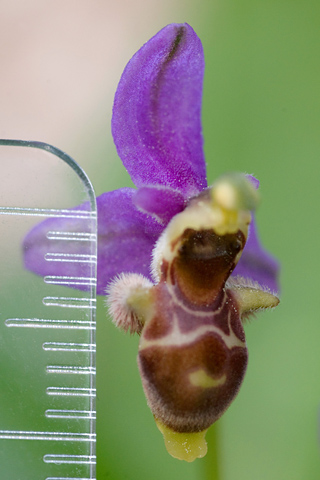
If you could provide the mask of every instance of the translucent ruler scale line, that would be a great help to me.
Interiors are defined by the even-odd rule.
[[[96,389],[94,388],[90,388],[60,387],[48,387],[46,390],[47,395],[56,396],[87,397],[94,397],[95,399],[96,393]]]
[[[48,218],[48,217],[61,218],[86,219],[94,218],[94,212],[83,211],[77,210],[77,211],[58,209],[29,208],[9,207],[0,207],[0,215],[15,215],[38,216]],[[72,236],[72,232],[63,232],[67,235]]]
[[[44,480],[97,480],[95,479],[96,478],[92,479],[81,477],[63,477],[48,477]]]
[[[63,329],[86,330],[95,330],[95,322],[91,321],[81,320],[74,320],[52,319],[26,318],[9,318],[5,320],[6,326],[11,327],[41,328],[54,329]]]
[[[97,480],[95,479],[96,478],[92,479],[81,477],[63,477],[48,477],[44,480]]]
[[[44,480],[97,480],[95,479],[96,478],[92,479],[81,477],[63,477],[48,477]]]
[[[0,337],[7,349],[7,360],[16,376],[0,378],[6,384],[8,415],[0,415],[0,453],[5,446],[7,466],[1,459],[1,473],[11,480],[19,480],[22,474],[15,472],[15,465],[32,464],[32,472],[25,469],[23,480],[96,480],[95,430],[96,412],[95,364],[96,346],[95,337],[97,262],[97,214],[95,197],[90,181],[83,170],[67,155],[56,148],[39,142],[0,140],[0,164],[7,176],[3,179],[4,185],[9,186],[7,196],[0,195],[0,219],[2,232],[6,232],[7,243],[2,245],[0,278],[1,286],[10,282],[11,277],[1,272],[9,272],[14,279],[15,299],[11,301],[9,287],[4,309],[2,300],[0,314]],[[32,262],[39,276],[24,268],[24,259],[31,248]],[[21,181],[15,193],[17,173],[27,188],[21,193]],[[71,192],[76,199],[69,204]],[[11,257],[17,262],[13,267],[10,263]],[[36,248],[29,238],[36,238]],[[21,259],[19,266],[16,259]]]
[[[20,431],[0,430],[0,439],[21,440],[38,440],[55,441],[90,442],[95,442],[96,438],[95,434],[76,433],[62,432],[48,432]]]

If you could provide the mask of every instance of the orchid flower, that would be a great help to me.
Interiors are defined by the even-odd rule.
[[[117,327],[140,335],[138,363],[146,398],[171,455],[189,461],[205,455],[207,448],[204,437],[207,430],[224,412],[238,393],[247,365],[247,351],[242,323],[247,316],[261,309],[276,307],[279,301],[276,295],[278,263],[259,243],[252,213],[258,202],[258,181],[253,177],[242,174],[228,174],[217,180],[210,188],[207,184],[201,125],[201,109],[204,59],[201,41],[188,24],[171,24],[161,30],[136,53],[125,68],[115,95],[112,123],[112,133],[119,156],[137,188],[124,188],[103,194],[97,198],[98,216],[98,271],[97,294],[108,294],[109,311]],[[64,230],[64,220],[44,221],[29,232],[24,243],[26,268],[40,275],[79,276],[77,265],[47,263],[40,255],[51,247],[45,233],[51,229]],[[70,227],[77,232],[77,223]]]

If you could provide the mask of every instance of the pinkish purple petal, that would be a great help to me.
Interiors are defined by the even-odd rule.
[[[185,207],[186,203],[185,199],[181,193],[166,187],[156,186],[152,187],[142,187],[138,189],[133,198],[134,203],[138,209],[153,216],[163,225],[167,225],[173,216],[181,212]]]
[[[279,264],[276,259],[272,256],[263,248],[259,242],[254,218],[250,227],[249,239],[248,239],[242,255],[232,275],[234,276],[239,275],[257,282],[262,286],[268,287],[271,291],[276,293],[279,292],[278,276],[279,268]]]
[[[113,111],[112,132],[119,156],[137,187],[153,185],[162,185],[178,190],[186,197],[194,196],[207,186],[201,127],[201,109],[204,60],[202,45],[194,30],[187,24],[171,24],[163,29],[143,46],[132,58],[125,69],[116,92]]]
[[[278,276],[279,270],[279,264],[276,259],[265,250],[261,245],[259,241],[255,222],[254,213],[253,215],[253,219],[250,227],[249,236],[241,258],[232,275],[235,276],[239,275],[257,282],[262,286],[269,288],[273,292],[279,292]],[[246,176],[257,190],[260,183],[254,176],[247,174]]]
[[[260,181],[252,175],[251,174],[247,174],[245,175],[246,177],[256,189],[258,189],[260,184]]]
[[[87,204],[84,204],[71,210],[66,210],[63,217],[51,217],[37,224],[28,232],[23,241],[23,255],[24,265],[26,269],[44,277],[50,283],[56,283],[84,290],[89,290],[92,276],[92,268],[94,260],[92,256],[94,252],[91,245],[90,236],[92,233],[92,222],[90,218]]]
[[[110,281],[117,275],[123,272],[139,273],[151,279],[150,273],[151,257],[153,247],[163,228],[158,222],[149,216],[137,210],[132,201],[135,190],[126,188],[103,194],[97,198],[98,210],[98,276],[97,293],[101,294],[105,293],[105,288]]]
[[[134,189],[125,188],[103,194],[97,198],[98,216],[98,270],[97,293],[104,294],[107,285],[114,277],[122,272],[140,273],[150,278],[151,251],[163,228],[155,220],[143,213],[139,212],[132,202],[132,196],[136,193]],[[71,242],[55,240],[50,240],[47,235],[49,231],[68,232],[76,233],[84,230],[84,221],[72,218],[46,219],[34,227],[25,238],[23,246],[25,267],[29,270],[41,276],[60,276],[76,278],[91,277],[90,264],[55,261],[48,261],[48,254],[57,253],[64,255],[74,254],[79,255],[89,255],[88,242]],[[70,280],[69,286],[84,290],[89,287]]]

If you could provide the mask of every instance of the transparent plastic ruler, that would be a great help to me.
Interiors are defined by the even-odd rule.
[[[95,197],[90,181],[84,172],[69,156],[49,145],[36,142],[0,140],[0,478],[14,480],[94,480],[96,475],[95,438],[95,354],[96,350],[95,335],[97,241],[97,217]],[[25,268],[25,259],[31,251],[28,261],[41,269],[42,275],[38,275]],[[33,228],[38,228],[40,232],[34,245],[24,239]]]

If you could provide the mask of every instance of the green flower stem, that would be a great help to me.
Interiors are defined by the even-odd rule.
[[[219,427],[216,423],[210,427],[207,433],[206,437],[208,444],[208,452],[204,459],[202,463],[203,467],[202,474],[202,478],[205,480],[221,480],[220,474],[219,461],[220,454],[219,456]]]

